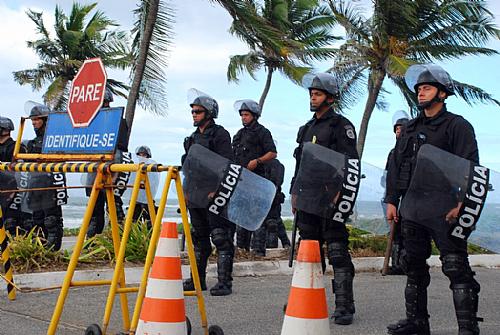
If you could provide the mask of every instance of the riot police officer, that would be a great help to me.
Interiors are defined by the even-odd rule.
[[[196,259],[202,290],[206,290],[206,271],[208,259],[212,251],[211,242],[215,245],[218,254],[217,261],[217,267],[218,283],[210,289],[210,294],[214,296],[224,296],[232,293],[232,275],[234,251],[234,245],[232,241],[231,231],[232,223],[222,217],[209,212],[207,208],[197,208],[188,202],[188,207],[191,219],[191,229]],[[190,148],[193,144],[199,144],[220,155],[230,160],[233,158],[230,135],[222,126],[215,123],[219,110],[217,101],[203,92],[192,89],[188,93],[193,96],[190,104],[193,124],[197,129],[183,141],[186,154],[182,158],[183,163]],[[192,278],[184,281],[184,290],[189,291],[195,290]]]
[[[403,243],[406,252],[401,261],[402,266],[407,275],[407,282],[405,290],[406,312],[407,318],[387,327],[389,334],[430,334],[429,317],[427,306],[427,288],[430,282],[429,267],[425,260],[431,256],[431,238],[435,242],[440,252],[443,273],[449,278],[453,297],[460,335],[478,335],[479,331],[477,313],[480,285],[474,278],[475,274],[469,265],[466,241],[454,242],[445,231],[431,227],[445,226],[457,217],[458,207],[444,214],[426,219],[411,218],[404,210],[400,219],[397,210],[400,197],[405,195],[402,200],[402,210],[406,205],[407,191],[414,176],[416,156],[419,149],[423,144],[430,144],[455,155],[477,163],[479,158],[473,126],[462,117],[447,111],[445,100],[454,93],[453,81],[447,72],[437,65],[412,65],[405,74],[406,83],[409,89],[416,93],[420,115],[406,124],[396,145],[388,169],[386,202],[387,206],[387,218],[402,226]],[[418,201],[412,201],[413,211],[423,213],[429,210],[423,198]],[[428,176],[432,178],[443,178],[440,176]],[[436,201],[434,205],[439,206],[440,201]]]
[[[356,135],[354,127],[349,120],[335,111],[334,104],[339,95],[339,89],[335,77],[326,73],[321,73],[310,77],[310,83],[306,84],[309,91],[310,101],[310,110],[314,113],[312,119],[299,129],[297,137],[298,146],[295,150],[296,167],[294,176],[292,180],[292,188],[301,163],[302,148],[305,142],[313,142],[355,159],[359,157],[356,148]],[[348,249],[348,239],[349,235],[345,224],[300,210],[292,209],[296,216],[296,222],[301,239],[312,240],[318,240],[321,246],[326,241],[329,262],[333,267],[334,273],[333,286],[336,308],[333,316],[335,323],[343,325],[351,324],[355,311],[353,295],[353,287],[354,267]]]
[[[146,223],[149,229],[152,225],[145,191],[141,190],[137,199],[136,205],[134,209],[133,217],[133,221],[136,222],[142,219]],[[152,157],[151,149],[145,145],[141,145],[136,148],[135,153],[136,156],[139,160],[139,162],[144,162],[148,164],[156,164],[156,162],[151,159]],[[149,175],[149,179],[151,187],[152,196],[154,197],[158,181],[158,176],[153,173]],[[154,204],[154,198],[153,201]]]
[[[33,210],[33,222],[34,226],[40,227],[46,237],[48,247],[52,247],[55,251],[60,250],[62,242],[63,232],[63,222],[62,207],[58,204],[55,191],[51,190],[49,191],[31,191],[29,197],[29,203]],[[31,108],[29,117],[32,122],[36,136],[34,139],[27,141],[27,153],[42,153],[43,138],[46,130],[48,115],[51,111],[46,105],[37,104]],[[39,178],[33,186],[37,187],[39,182],[44,185],[48,181],[50,186],[51,179],[55,178],[53,173],[46,176],[40,175],[36,176],[32,174],[31,179]]]
[[[247,99],[236,101],[234,105],[235,109],[239,114],[241,118],[243,126],[234,136],[232,144],[235,162],[243,166],[261,176],[265,177],[265,169],[263,164],[277,157],[277,151],[270,131],[258,122],[261,115],[262,111],[258,103],[252,100]],[[266,240],[266,222],[255,233],[252,243],[255,255],[260,256],[265,256],[266,248],[265,244]],[[251,232],[244,228],[237,226],[237,247],[244,249],[249,250],[250,246]]]
[[[24,193],[13,193],[15,194],[2,193],[0,196],[0,201],[2,205],[3,218],[6,230],[13,236],[16,234],[16,227],[20,226],[24,229],[23,222],[23,215],[21,209],[21,202],[24,197]],[[14,148],[16,143],[11,136],[11,132],[14,131],[14,125],[11,119],[0,116],[0,162],[11,162],[13,158]],[[18,187],[14,175],[7,173],[1,173],[0,188],[8,190],[15,189]],[[20,152],[25,152],[25,148],[22,144],[21,147]],[[16,201],[18,199],[21,201]]]
[[[87,232],[87,237],[90,238],[97,234],[101,234],[105,226],[105,206],[107,202],[105,190],[101,190],[98,194]],[[117,163],[121,163],[123,153],[128,151],[128,137],[127,139],[128,128],[124,118],[120,119],[120,124],[115,161]],[[117,216],[119,222],[123,222],[125,218],[125,213],[123,209],[123,202],[121,195],[125,190],[114,189],[114,197]],[[110,89],[106,87],[103,100],[102,108],[111,108],[110,104],[114,101],[113,94]],[[87,186],[92,185],[95,179],[95,173],[88,174],[87,183],[86,181]],[[91,188],[86,188],[86,195],[90,197]],[[128,177],[130,173],[125,173],[121,172]]]
[[[391,266],[388,270],[386,274],[389,275],[403,275],[404,273],[400,265],[400,259],[403,252],[403,246],[401,230],[401,225],[394,225],[394,237],[392,245],[391,256]],[[406,112],[402,110],[394,112],[393,119],[393,131],[397,140],[400,136],[402,128],[409,120],[410,118]],[[383,177],[381,179],[381,183],[385,190],[386,184],[386,177],[389,164],[394,151],[392,148],[388,155],[388,156]],[[386,214],[387,206],[384,201],[385,197],[385,193],[381,201],[384,212],[384,216],[386,219]]]

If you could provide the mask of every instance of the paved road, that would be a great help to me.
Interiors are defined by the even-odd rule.
[[[235,293],[228,297],[213,297],[206,295],[206,302],[210,324],[217,324],[223,328],[226,334],[245,335],[279,335],[283,319],[282,308],[287,299],[291,276],[268,276],[266,277],[246,277],[236,278],[234,284]],[[383,277],[375,273],[358,273],[355,278],[355,295],[357,312],[354,324],[349,326],[339,326],[331,323],[331,334],[361,335],[374,335],[385,334],[385,328],[388,323],[403,317],[404,305],[402,299],[405,277]],[[59,291],[20,294],[15,302],[8,302],[4,289],[0,294],[0,335],[45,334]],[[83,334],[85,329],[90,323],[101,323],[107,290],[104,286],[99,288],[78,288],[72,289],[67,301],[60,325],[58,334]],[[432,269],[432,281],[429,292],[429,305],[433,335],[457,335],[456,324],[448,280],[436,269]],[[486,319],[481,325],[481,335],[500,335],[500,269],[476,268],[477,277],[482,285],[480,300],[480,315]],[[202,334],[194,298],[187,298],[187,313],[193,324],[193,334]],[[120,329],[119,310],[115,308],[111,328],[117,333]],[[332,295],[328,293],[330,313],[333,311]],[[134,296],[130,296],[130,306],[134,301]],[[213,277],[208,284],[214,284]],[[330,277],[325,281],[329,283]]]

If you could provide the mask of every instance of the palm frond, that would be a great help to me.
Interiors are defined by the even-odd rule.
[[[228,81],[238,82],[238,78],[241,73],[246,72],[252,77],[252,79],[256,80],[255,73],[257,71],[263,66],[264,62],[261,55],[256,52],[252,52],[242,55],[235,55],[230,57],[230,59],[227,71],[227,77]]]

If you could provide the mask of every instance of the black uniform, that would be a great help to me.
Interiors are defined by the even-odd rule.
[[[18,193],[14,194],[1,193],[0,196],[0,200],[5,228],[12,235],[16,235],[16,227],[21,225],[22,221],[21,204],[16,203],[13,199],[17,196],[21,196],[23,195]],[[0,162],[11,162],[13,157],[15,142],[10,136],[6,141],[0,144]],[[17,183],[13,174],[5,173],[0,172],[0,189],[5,190],[17,189]],[[22,148],[21,151],[25,151]]]
[[[427,228],[432,226],[439,227],[445,220],[445,215],[428,219],[426,225],[410,220],[404,213],[401,221],[404,247],[406,251],[401,260],[401,265],[408,275],[405,293],[407,319],[428,328],[427,295],[427,288],[430,282],[429,267],[425,261],[431,256],[431,238],[435,242],[440,252],[440,258],[442,262],[442,271],[450,280],[453,293],[456,312],[460,329],[470,329],[470,332],[459,334],[479,334],[476,317],[478,300],[479,284],[474,278],[474,273],[469,265],[466,240],[454,244],[442,230]],[[478,163],[479,159],[478,149],[473,128],[464,118],[449,112],[444,105],[442,109],[435,117],[429,118],[422,112],[416,119],[409,121],[403,129],[401,136],[398,140],[388,169],[386,202],[398,206],[399,200],[408,188],[414,171],[417,152],[424,143],[430,144],[456,155]],[[424,212],[429,209],[426,199],[414,203],[414,210]],[[389,331],[393,327],[398,325],[389,326]]]
[[[272,136],[269,130],[255,120],[251,124],[240,129],[233,138],[232,144],[235,162],[246,168],[249,162],[262,156],[269,152],[277,152]],[[264,223],[255,233],[252,247],[255,248],[256,253],[264,257],[265,255],[266,227]],[[249,250],[252,233],[244,228],[237,226],[237,247]],[[262,163],[260,164],[252,171],[261,176],[265,177],[265,169]]]
[[[283,247],[286,248],[290,247],[290,242],[283,222],[281,218],[281,208],[286,196],[282,191],[281,187],[284,181],[285,167],[277,158],[265,163],[265,177],[274,183],[277,189],[276,194],[265,222],[267,233],[267,237],[265,246],[268,248],[278,248],[278,238],[280,239]]]
[[[218,253],[218,277],[219,283],[223,283],[227,286],[232,287],[232,269],[234,253],[234,246],[230,232],[233,224],[222,217],[209,212],[207,208],[199,208],[189,207],[192,228],[191,230],[197,263],[198,270],[203,289],[207,289],[205,283],[207,262],[212,250],[210,239],[217,249]],[[194,144],[199,144],[220,155],[230,160],[233,160],[233,155],[229,133],[221,126],[214,123],[212,119],[201,134],[198,127],[184,142],[184,146],[186,153],[182,158],[183,163],[190,147]],[[192,280],[185,283],[185,289],[193,289]]]
[[[33,226],[41,228],[46,238],[49,247],[53,246],[53,250],[60,250],[62,242],[63,232],[63,218],[61,205],[57,205],[57,195],[55,190],[49,190],[47,191],[31,191],[28,196],[28,204],[33,210]],[[39,173],[35,174],[31,174],[30,178],[34,181],[33,187],[38,187],[53,186],[53,182],[54,174],[48,173],[44,176],[45,173]],[[36,130],[37,136],[27,143],[27,153],[42,153],[44,131]],[[40,204],[43,204],[42,208],[40,208]]]
[[[318,240],[321,246],[326,241],[329,262],[333,266],[334,274],[333,286],[336,301],[335,317],[341,317],[346,314],[352,315],[354,311],[353,290],[352,285],[354,274],[354,267],[348,249],[348,239],[349,235],[345,224],[302,211],[296,211],[296,221],[301,239],[312,240]],[[299,129],[297,139],[299,146],[295,149],[294,156],[297,162],[294,176],[292,180],[292,187],[299,169],[303,143],[315,141],[316,143],[341,153],[351,158],[359,158],[356,148],[356,136],[354,127],[348,119],[336,113],[331,108],[318,120],[315,114],[312,119]]]

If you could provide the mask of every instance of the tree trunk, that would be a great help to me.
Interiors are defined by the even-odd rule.
[[[272,78],[272,77],[274,70],[272,67],[269,67],[268,70],[266,82],[264,89],[260,98],[259,103],[261,110],[263,110],[263,106],[266,98],[269,92],[271,84]]]
[[[127,101],[127,104],[125,112],[125,117],[128,128],[128,133],[127,138],[129,138],[131,133],[135,110],[139,96],[141,84],[143,76],[151,39],[156,22],[159,6],[159,0],[142,0],[147,2],[147,15],[140,43],[140,48],[138,56],[135,62],[135,70]]]
[[[372,70],[369,76],[368,85],[368,96],[361,124],[358,135],[358,139],[357,148],[360,159],[361,160],[364,148],[368,127],[369,122],[372,113],[375,107],[377,99],[381,89],[386,74],[384,70]]]

